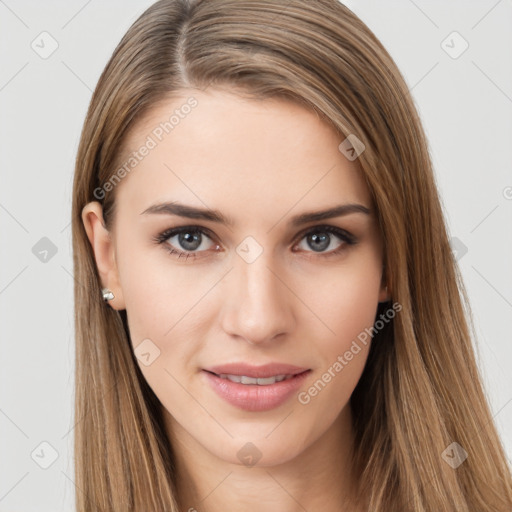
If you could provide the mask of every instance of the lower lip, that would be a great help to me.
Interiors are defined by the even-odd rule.
[[[269,385],[249,385],[233,382],[227,379],[223,379],[212,373],[203,371],[211,386],[218,395],[232,405],[246,411],[264,411],[273,409],[279,406],[288,400],[301,386],[304,380],[311,371],[307,370],[289,379]]]

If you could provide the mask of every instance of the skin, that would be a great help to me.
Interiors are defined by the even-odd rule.
[[[83,208],[83,221],[94,252],[102,284],[116,295],[108,304],[116,310],[126,309],[133,349],[148,338],[161,352],[148,367],[138,361],[144,376],[161,402],[178,469],[178,490],[181,509],[204,511],[232,510],[235,504],[244,511],[363,510],[362,504],[348,504],[356,484],[348,458],[353,441],[352,419],[349,399],[363,371],[369,348],[369,343],[305,406],[294,396],[276,409],[262,412],[246,412],[225,402],[208,386],[201,369],[222,363],[246,361],[256,365],[280,361],[313,370],[300,390],[307,390],[348,349],[359,333],[373,325],[378,303],[388,299],[382,272],[382,245],[369,193],[356,161],[349,161],[337,148],[344,139],[314,113],[297,104],[282,99],[253,100],[220,89],[209,91],[186,90],[152,109],[129,133],[126,147],[136,151],[161,121],[193,95],[199,103],[116,187],[117,214],[111,233],[104,228],[101,205],[94,201]],[[140,214],[150,206],[167,200],[218,210],[235,221],[233,227],[163,214]],[[168,253],[165,244],[186,252],[176,235],[160,246],[151,239],[165,230],[180,226],[198,226],[206,229],[194,260]],[[288,222],[292,216],[346,203],[359,203],[371,209],[370,215],[354,213],[293,228]],[[356,236],[357,244],[349,245],[332,233],[329,244],[316,251],[307,232],[322,236],[324,225],[339,227]],[[250,264],[235,251],[247,236],[253,237],[264,251]],[[245,465],[236,454],[249,442],[257,447],[262,456],[254,466]],[[325,255],[341,247],[341,253],[330,257]]]

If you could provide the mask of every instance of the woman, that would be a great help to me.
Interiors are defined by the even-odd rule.
[[[471,340],[471,321],[462,283],[450,249],[424,133],[407,88],[394,62],[370,30],[347,8],[335,0],[277,2],[269,0],[159,0],[130,27],[100,77],[85,121],[76,164],[73,205],[76,329],[76,458],[77,510],[243,510],[406,511],[511,511],[512,478],[480,381]]]

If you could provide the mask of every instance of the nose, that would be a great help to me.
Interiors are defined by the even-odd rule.
[[[225,285],[225,299],[223,311],[222,326],[225,332],[232,336],[246,341],[251,344],[260,345],[272,343],[278,336],[282,336],[293,331],[295,324],[293,294],[287,287],[285,272],[274,266],[264,252],[256,261],[249,263],[238,257],[235,263],[235,267],[226,278]]]

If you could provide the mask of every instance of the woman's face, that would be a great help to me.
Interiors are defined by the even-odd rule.
[[[163,406],[170,435],[231,463],[271,465],[289,461],[336,428],[347,415],[349,399],[363,371],[370,343],[352,342],[374,323],[378,302],[386,298],[382,279],[382,248],[370,195],[360,170],[337,148],[344,139],[306,108],[283,100],[247,100],[227,92],[186,90],[181,97],[157,105],[127,138],[127,150],[138,154],[125,169],[130,169],[116,186],[116,215],[109,255],[101,265],[102,281],[116,295],[110,306],[126,310],[133,348],[143,375]],[[353,205],[326,219],[310,215],[344,205]]]

